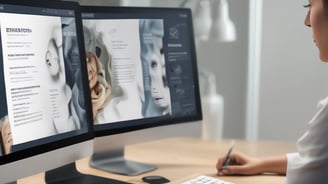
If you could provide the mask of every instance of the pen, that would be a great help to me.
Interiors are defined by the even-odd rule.
[[[234,140],[232,140],[231,143],[231,145],[226,156],[226,158],[223,164],[221,169],[220,170],[224,169],[229,165],[231,157],[231,153],[233,149],[234,145]]]

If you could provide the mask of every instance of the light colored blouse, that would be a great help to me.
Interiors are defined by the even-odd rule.
[[[287,154],[287,171],[286,184],[321,184],[328,183],[328,96],[326,98],[320,101],[318,105],[318,111],[309,123],[309,127],[307,131],[297,142],[297,146],[298,152],[296,153]]]

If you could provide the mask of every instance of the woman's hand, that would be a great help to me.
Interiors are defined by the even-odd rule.
[[[216,167],[218,171],[218,174],[227,175],[233,175],[237,174],[244,175],[254,175],[261,174],[265,172],[281,174],[286,174],[287,160],[286,156],[273,157],[263,158],[259,158],[248,156],[244,154],[240,153],[232,153],[231,156],[230,163],[228,166],[224,167],[223,168],[223,164],[226,158],[226,156],[222,157],[219,158]]]
[[[263,161],[260,159],[253,157],[247,156],[241,153],[233,153],[229,156],[231,156],[230,160],[230,164],[224,168],[223,164],[226,159],[226,156],[222,157],[219,158],[216,167],[218,171],[219,174],[228,175],[238,174],[245,175],[253,175],[262,173],[261,166]]]

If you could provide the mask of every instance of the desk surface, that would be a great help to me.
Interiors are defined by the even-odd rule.
[[[171,138],[128,146],[125,151],[126,158],[131,160],[154,164],[158,165],[158,169],[138,176],[125,176],[108,173],[103,171],[91,168],[88,165],[89,157],[76,162],[77,167],[80,172],[121,180],[133,183],[142,183],[141,178],[148,175],[160,175],[166,177],[175,183],[179,183],[181,180],[190,178],[199,174],[216,177],[216,170],[215,166],[218,156],[225,155],[230,145],[230,140],[214,141],[207,141],[195,138]],[[255,142],[236,140],[234,151],[239,151],[258,157],[279,155],[295,151],[296,149],[293,143],[273,142],[265,141]],[[238,184],[258,184],[256,183],[276,184],[283,183],[285,177],[283,176],[268,174],[269,175],[249,176],[220,176],[218,178]],[[40,172],[40,174],[19,180],[17,184],[34,183],[43,183],[44,174]]]

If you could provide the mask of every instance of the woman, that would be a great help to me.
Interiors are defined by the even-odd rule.
[[[171,99],[167,79],[165,65],[165,60],[163,48],[164,25],[163,20],[152,19],[150,20],[142,20],[140,23],[140,34],[142,35],[141,46],[141,57],[143,68],[147,68],[150,70],[143,72],[147,75],[144,75],[145,93],[145,98],[143,104],[143,117],[149,117],[167,115],[171,115]]]
[[[299,152],[276,157],[264,158],[255,158],[239,153],[233,153],[231,156],[231,160],[230,165],[223,167],[224,157],[219,158],[216,166],[218,170],[219,174],[228,175],[238,174],[245,175],[252,175],[267,172],[282,174],[286,174],[286,183],[305,184],[311,183],[316,184],[327,183],[328,165],[328,144],[326,136],[328,132],[328,97],[319,103],[320,107],[317,113],[309,123],[309,129],[297,142],[298,151]],[[309,0],[309,4],[303,7],[309,8],[304,24],[312,29],[313,39],[320,52],[320,59],[325,62],[328,62],[328,0]]]
[[[92,101],[93,117],[94,121],[99,110],[100,110],[104,107],[110,98],[110,95],[111,89],[109,85],[106,81],[104,75],[103,68],[101,63],[95,54],[91,52],[87,52],[86,55],[87,66],[89,82],[89,85]]]

